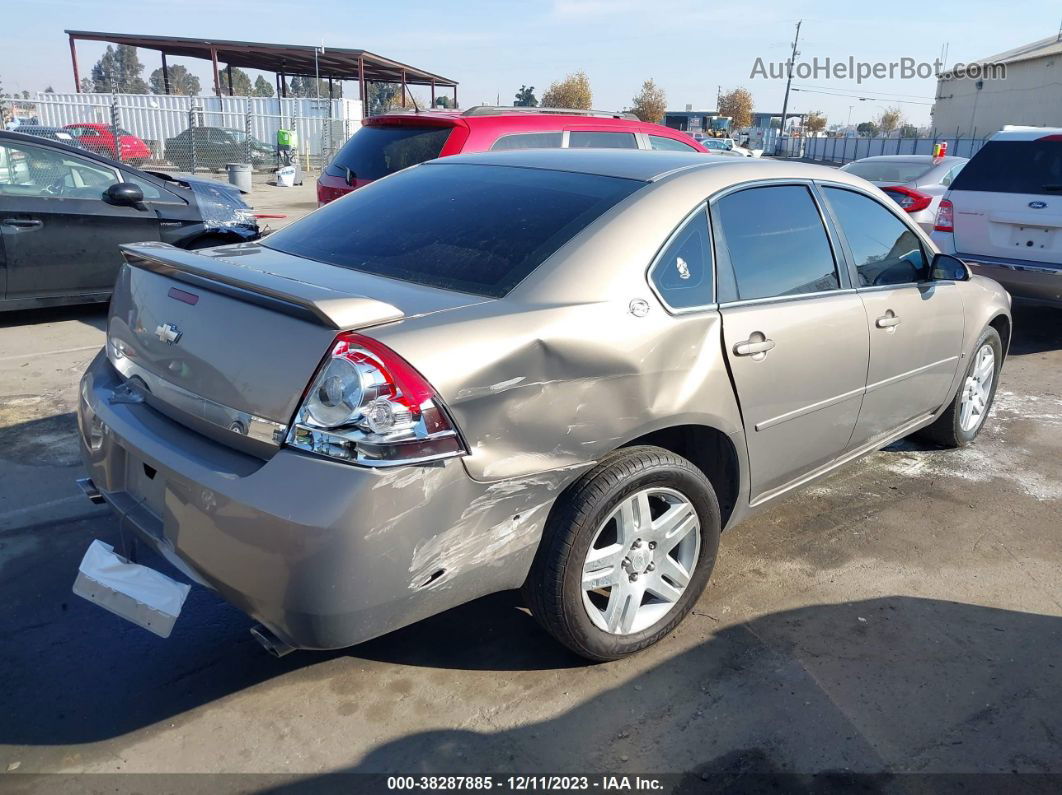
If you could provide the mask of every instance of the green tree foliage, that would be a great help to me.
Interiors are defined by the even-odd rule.
[[[147,83],[139,76],[144,69],[138,58],[136,48],[129,45],[107,46],[104,54],[92,68],[91,74],[95,91],[103,93],[122,93],[145,94],[149,93]]]
[[[254,96],[263,97],[272,97],[275,93],[273,85],[260,74],[255,81],[253,91]]]
[[[199,78],[182,65],[168,66],[169,84],[169,94],[188,96],[198,96],[201,92],[201,86]],[[151,72],[149,79],[151,91],[156,94],[167,94],[162,68],[158,68]]]
[[[401,83],[389,83],[371,82],[366,84],[368,99],[368,116],[379,115],[395,108],[404,107]]]
[[[451,98],[446,96],[440,96],[436,98],[435,103],[434,103],[436,107],[440,107],[445,109],[449,109],[453,107],[453,102]]]
[[[642,122],[661,123],[666,111],[666,96],[664,92],[651,78],[644,82],[640,91],[633,99],[632,111]]]
[[[568,75],[563,81],[554,81],[543,95],[541,102],[541,107],[557,108],[590,109],[592,105],[592,93],[589,79],[585,72],[580,71]]]
[[[857,125],[856,130],[859,135],[863,137],[873,137],[879,134],[879,127],[874,121],[866,121]]]
[[[249,75],[243,70],[237,67],[227,66],[225,69],[220,71],[219,75],[221,94],[226,96],[230,95],[229,84],[231,69],[231,76],[232,88],[231,95],[236,96],[249,96],[253,94],[253,87]]]
[[[516,92],[513,105],[517,107],[537,107],[539,102],[534,93],[534,86],[528,86],[522,85],[520,90]]]

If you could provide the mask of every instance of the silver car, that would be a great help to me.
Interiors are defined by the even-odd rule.
[[[898,203],[927,234],[932,233],[941,199],[969,159],[963,157],[949,156],[935,158],[930,155],[885,155],[864,158],[844,165],[841,170],[848,172],[872,182]]]
[[[273,652],[354,645],[491,592],[523,587],[533,615],[562,643],[590,660],[614,659],[657,642],[687,614],[710,578],[722,532],[797,488],[895,440],[918,431],[948,447],[971,443],[985,422],[1012,330],[1008,294],[944,254],[880,191],[848,173],[811,165],[666,152],[536,150],[460,156],[418,165],[358,190],[259,242],[191,252],[156,243],[128,246],[110,310],[107,344],[83,377],[78,415],[90,497],[112,505],[124,529],[157,550],[194,582],[208,586],[261,623],[255,634]],[[85,560],[86,592],[116,612],[148,625],[137,590]]]

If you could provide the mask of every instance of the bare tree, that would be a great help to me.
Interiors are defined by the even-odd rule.
[[[746,89],[738,87],[719,96],[718,103],[718,110],[721,116],[730,117],[731,121],[731,127],[738,129],[751,126],[753,110],[753,102],[751,93]]]
[[[563,80],[552,83],[549,88],[543,95],[541,101],[541,107],[587,109],[592,108],[592,94],[589,79],[585,72],[580,71],[569,75]]]
[[[643,84],[640,92],[633,98],[632,112],[642,121],[646,122],[659,123],[663,120],[666,110],[666,96],[664,92],[652,79],[648,79]]]
[[[902,126],[904,123],[902,112],[897,106],[883,111],[876,121],[877,126],[882,133],[887,136],[892,132]]]

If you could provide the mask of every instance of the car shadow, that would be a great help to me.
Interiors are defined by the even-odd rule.
[[[1014,332],[1009,354],[1020,356],[1062,349],[1062,308],[1055,308],[1030,304],[1015,299],[1012,309]]]
[[[10,327],[24,327],[69,321],[79,321],[102,331],[106,328],[109,302],[40,308],[0,312],[0,329]]]
[[[832,773],[840,783],[852,773],[947,772],[1062,773],[1062,693],[1057,686],[1062,639],[1062,618],[931,599],[890,596],[848,603],[815,605],[766,615],[722,629],[695,646],[633,677],[623,675],[637,664],[614,662],[620,683],[577,702],[550,718],[496,731],[434,730],[416,732],[373,749],[355,766],[335,776],[309,777],[272,791],[304,791],[315,783],[340,782],[344,773],[456,774],[571,771],[613,773],[680,771],[689,774],[689,791],[698,791],[703,778],[713,781],[765,775]]]

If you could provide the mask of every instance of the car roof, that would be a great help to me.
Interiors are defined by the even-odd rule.
[[[1004,129],[995,133],[990,140],[997,141],[1031,141],[1049,138],[1055,140],[1062,139],[1062,127],[1041,127],[1006,125]]]
[[[901,162],[931,164],[937,165],[968,160],[968,158],[956,156],[946,156],[942,158],[935,158],[931,155],[883,155],[863,158],[853,162]]]
[[[727,169],[742,168],[742,180],[783,178],[832,179],[836,181],[866,183],[859,179],[831,167],[767,159],[723,157],[699,152],[655,151],[626,149],[528,149],[462,154],[430,161],[425,165],[492,165],[572,172],[652,182],[657,181],[673,173],[707,169]]]

